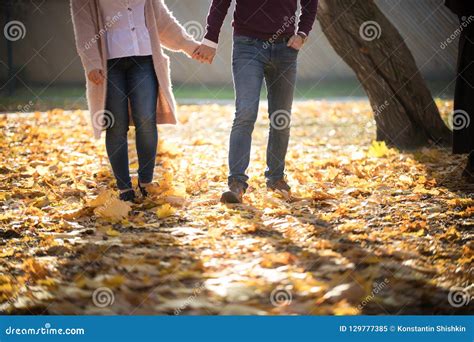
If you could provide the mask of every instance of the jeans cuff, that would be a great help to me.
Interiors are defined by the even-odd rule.
[[[133,189],[133,186],[130,182],[130,185],[124,185],[122,184],[118,186],[118,188],[120,191],[129,190]]]
[[[285,178],[285,175],[283,174],[279,176],[270,176],[266,175],[267,183],[268,184],[272,184],[280,180]]]
[[[153,177],[149,178],[145,178],[143,179],[139,178],[138,180],[139,184],[148,184],[153,182]]]
[[[228,185],[229,185],[234,181],[236,181],[242,184],[243,185],[245,190],[247,190],[248,186],[247,182],[248,178],[249,177],[243,177],[233,176],[228,178]]]

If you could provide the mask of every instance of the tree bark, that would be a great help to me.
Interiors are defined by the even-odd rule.
[[[430,145],[447,146],[452,143],[452,134],[442,119],[438,109],[409,49],[398,31],[379,9],[373,0],[320,0],[319,4],[318,17],[324,33],[335,50],[353,70],[367,93],[374,111],[377,128],[377,139],[402,149],[412,149]]]

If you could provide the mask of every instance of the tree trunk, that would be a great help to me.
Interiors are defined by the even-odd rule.
[[[452,140],[450,131],[443,121],[429,90],[418,69],[415,60],[400,34],[372,0],[320,0],[318,16],[322,29],[334,49],[353,70],[367,93],[375,114],[375,119],[377,126],[377,139],[402,149],[411,149],[429,145],[448,146]]]

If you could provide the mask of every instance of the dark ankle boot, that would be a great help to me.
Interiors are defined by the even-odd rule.
[[[267,188],[272,191],[280,191],[284,192],[291,193],[291,189],[290,187],[284,178],[282,178],[277,181],[271,182],[272,181],[267,181]]]
[[[130,190],[122,193],[120,193],[119,198],[121,201],[130,202],[134,202],[136,197],[135,194],[134,190]]]
[[[142,193],[143,198],[146,198],[148,196],[148,192],[145,187],[141,186],[141,185],[139,182],[138,185],[141,195]]]
[[[235,204],[244,202],[243,201],[243,195],[245,192],[245,184],[235,180],[233,180],[229,185],[229,191],[224,192],[221,197],[220,201],[223,203],[230,203]]]

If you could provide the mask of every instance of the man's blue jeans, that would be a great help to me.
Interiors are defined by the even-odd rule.
[[[233,57],[233,73],[236,102],[236,111],[230,138],[229,163],[230,172],[229,183],[236,180],[247,185],[248,178],[246,171],[249,165],[253,130],[258,114],[260,95],[263,82],[265,80],[268,96],[268,106],[270,121],[270,130],[267,151],[267,168],[264,175],[270,183],[278,180],[284,177],[285,161],[290,135],[290,120],[296,79],[298,51],[287,46],[287,40],[272,44],[263,40],[241,36],[234,36]]]
[[[144,184],[152,182],[157,150],[158,136],[156,122],[156,114],[158,83],[155,73],[152,56],[136,56],[131,57],[112,59],[108,61],[108,71],[107,88],[106,109],[112,117],[106,132],[106,148],[117,183],[118,189],[123,190],[131,189],[132,185],[129,170],[128,146],[127,135],[129,128],[129,102],[136,131],[136,146],[139,164],[138,174],[140,183]]]

